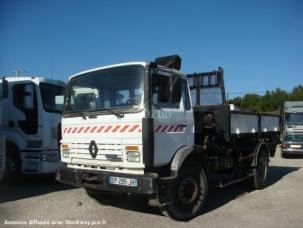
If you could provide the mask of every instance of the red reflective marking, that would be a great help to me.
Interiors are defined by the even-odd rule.
[[[84,128],[85,127],[80,127],[78,131],[77,132],[77,133],[81,133]]]
[[[132,132],[139,127],[139,125],[135,125],[128,131],[131,132]]]
[[[76,127],[75,127],[72,132],[73,133],[75,133],[76,132],[78,128]]]
[[[97,128],[97,126],[95,126],[91,129],[90,133],[93,133]]]
[[[108,126],[104,132],[108,132],[112,127],[113,126]]]
[[[173,132],[177,132],[181,130],[179,130],[180,128],[180,126],[178,124],[177,127],[176,125],[173,131]]]
[[[69,134],[69,132],[70,134],[73,128],[69,128],[67,133]]]
[[[167,131],[167,132],[171,132],[172,130],[175,126],[173,125],[171,126],[170,127]]]
[[[64,133],[66,133],[67,129],[68,128],[64,128],[63,134]]]
[[[163,125],[158,125],[155,130],[155,132],[159,132],[162,126]]]
[[[112,132],[116,132],[120,127],[120,125],[116,126],[112,131]]]
[[[165,132],[168,126],[166,125],[162,128],[161,132]]]
[[[104,126],[100,126],[97,132],[100,133],[104,128]]]
[[[84,133],[87,133],[89,131],[90,127],[86,127],[86,130],[85,128]]]
[[[125,125],[120,131],[120,132],[124,132],[129,126],[130,125]]]

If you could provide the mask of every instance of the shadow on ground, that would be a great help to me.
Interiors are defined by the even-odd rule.
[[[218,188],[214,186],[210,186],[208,198],[205,206],[202,213],[207,213],[221,207],[231,201],[242,196],[247,194],[252,191],[242,187],[241,184],[237,184],[224,188]],[[137,212],[150,214],[161,215],[159,208],[147,206],[147,197],[141,196],[140,197],[131,195],[127,197],[122,201],[109,204],[118,208],[135,211]],[[270,166],[270,174],[268,183],[268,187],[276,183],[285,176],[300,169],[300,167]]]
[[[9,183],[5,182],[0,182],[0,203],[8,202],[36,196],[42,195],[53,192],[66,190],[75,188],[74,187],[60,183],[56,181],[54,175],[50,175],[48,176],[24,176],[17,179],[19,180],[10,181]]]

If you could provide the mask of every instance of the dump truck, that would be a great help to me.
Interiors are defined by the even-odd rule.
[[[63,108],[64,94],[66,84],[62,81],[52,80],[40,77],[4,77],[0,78],[0,107],[1,111],[0,120],[0,135],[6,137],[2,144],[5,144],[5,154],[1,154],[5,160],[5,170],[3,167],[3,174],[5,179],[11,179],[22,174],[42,174],[55,173],[58,167],[59,147],[59,140],[61,132],[61,116]]]
[[[82,72],[69,77],[62,120],[61,158],[56,178],[61,182],[85,188],[88,195],[99,200],[120,199],[128,194],[148,195],[150,205],[158,206],[164,214],[176,220],[186,221],[200,214],[207,198],[211,176],[217,176],[215,184],[219,187],[225,187],[238,182],[243,182],[246,186],[258,189],[263,189],[267,185],[269,159],[274,153],[280,132],[280,117],[275,115],[245,112],[232,110],[226,101],[222,67],[210,72],[187,74],[180,72],[181,58],[177,56],[159,57],[153,62],[133,62],[107,66]],[[86,102],[77,102],[76,95],[81,91],[95,91],[99,100],[87,98]]]

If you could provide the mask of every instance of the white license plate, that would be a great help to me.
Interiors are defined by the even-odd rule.
[[[290,148],[295,148],[296,149],[301,148],[301,145],[290,145]]]
[[[120,177],[116,177],[110,176],[109,179],[110,184],[119,185],[134,187],[137,187],[138,185],[138,180],[136,179],[126,178]]]

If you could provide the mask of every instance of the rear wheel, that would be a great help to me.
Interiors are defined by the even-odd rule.
[[[118,203],[122,201],[127,198],[127,193],[119,193],[107,191],[104,191],[95,189],[85,188],[87,195],[96,200],[100,203],[105,204],[113,204]]]
[[[207,179],[205,173],[203,169],[200,165],[195,162],[186,162],[180,170],[179,170],[177,179],[174,181],[168,189],[169,193],[170,201],[166,206],[162,206],[162,210],[163,214],[172,218],[172,219],[184,221],[188,220],[198,215],[201,211],[206,199],[208,188],[208,184]]]
[[[269,160],[267,150],[266,152],[266,147],[262,146],[264,147],[261,147],[257,158],[257,162],[256,166],[253,170],[253,181],[255,189],[261,189],[265,187],[266,187],[267,183],[268,175]]]

